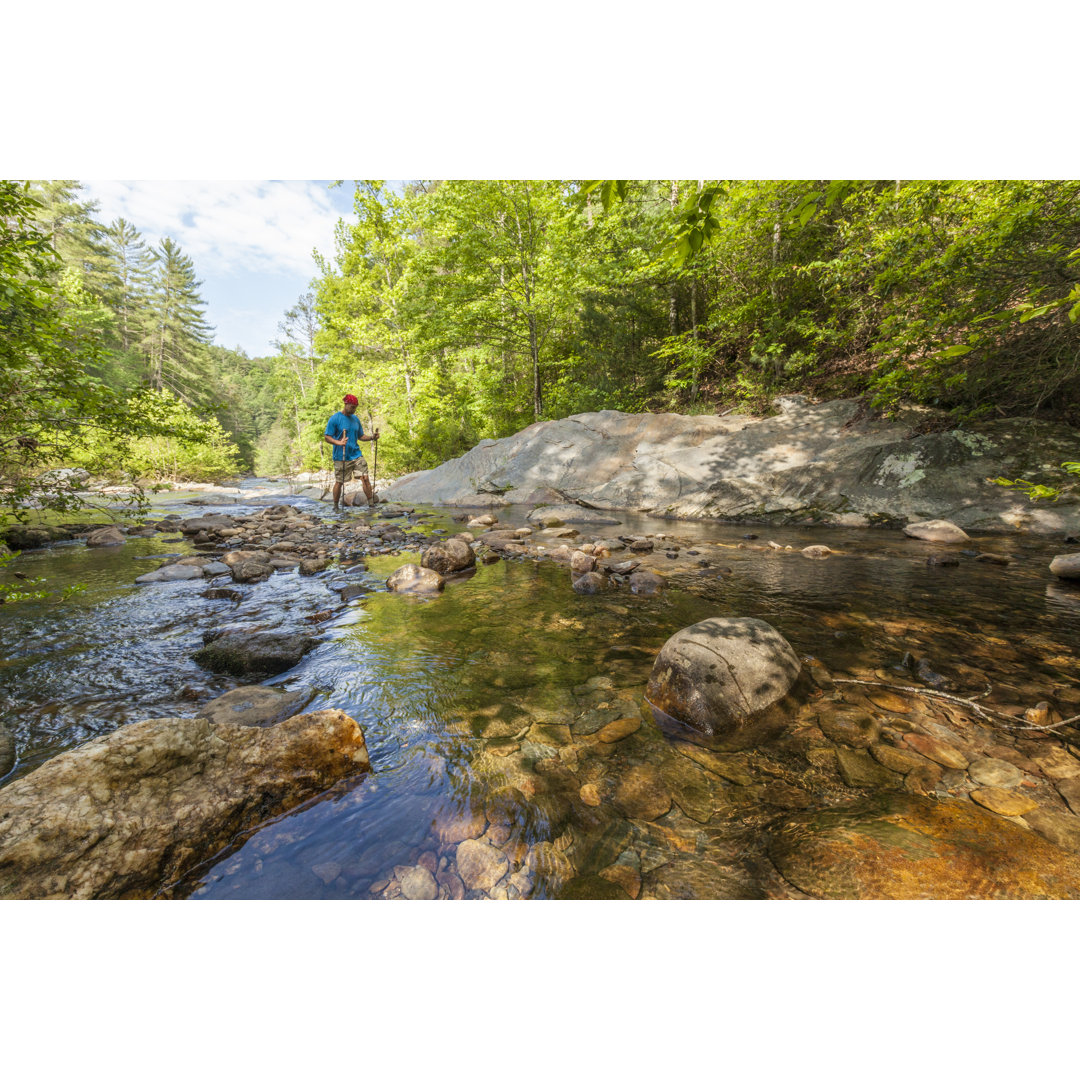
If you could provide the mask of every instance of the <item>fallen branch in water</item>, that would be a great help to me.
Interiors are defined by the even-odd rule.
[[[881,690],[898,691],[939,698],[963,706],[969,707],[988,720],[995,720],[1011,725],[1038,731],[1049,731],[1080,720],[1079,714],[1053,724],[1039,725],[997,712],[977,703],[976,699],[987,695],[993,690],[989,682],[985,691],[971,698],[964,698],[927,688],[895,685],[868,680],[835,678],[833,682],[839,684],[855,684],[873,687]]]

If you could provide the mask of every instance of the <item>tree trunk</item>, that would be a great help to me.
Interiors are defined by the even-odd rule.
[[[669,289],[669,309],[668,316],[670,336],[675,336],[677,332],[677,309],[675,284],[673,282]],[[670,191],[670,205],[673,219],[676,211],[678,196],[678,180],[672,180]]]
[[[539,421],[543,407],[539,364],[539,349],[535,315],[531,312],[528,317],[530,346],[533,372],[533,395],[534,419]]]

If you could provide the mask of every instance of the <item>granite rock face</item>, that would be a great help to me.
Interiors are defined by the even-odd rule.
[[[1037,532],[1076,531],[1080,526],[1080,498],[1064,497],[1048,507],[1032,504],[1020,491],[986,483],[987,478],[1001,475],[1059,484],[1061,460],[1080,460],[1080,433],[1068,426],[1024,419],[1000,419],[919,435],[926,422],[947,420],[947,413],[921,408],[904,409],[897,420],[862,420],[856,400],[841,400],[812,404],[798,394],[776,400],[781,414],[768,418],[631,414],[609,410],[536,423],[505,439],[483,441],[463,456],[431,470],[400,478],[385,489],[387,498],[456,505],[560,504],[543,507],[537,519],[553,515],[570,524],[582,506],[608,510],[631,509],[691,517],[783,523],[813,521],[850,527],[946,518],[963,529],[1011,532],[1018,527]]]
[[[370,769],[364,737],[356,722],[338,709],[298,715],[267,729],[212,723],[207,718],[153,719],[132,724],[60,755],[0,791],[0,898],[149,898],[180,879],[184,873],[228,844],[238,833],[291,808],[348,776]]]

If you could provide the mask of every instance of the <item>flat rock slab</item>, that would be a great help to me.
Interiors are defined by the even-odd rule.
[[[1036,834],[972,804],[958,800],[938,801],[903,793],[882,793],[844,808],[795,814],[772,828],[768,854],[786,880],[809,896],[825,899],[1080,899],[1080,860]]]
[[[194,565],[182,565],[172,564],[140,576],[135,579],[135,584],[145,584],[187,580],[204,579],[203,567]]]
[[[295,666],[318,643],[314,637],[304,634],[286,634],[232,631],[224,633],[193,654],[192,658],[198,665],[216,673],[237,675],[256,674],[272,675],[284,672]]]
[[[138,899],[152,897],[231,842],[239,832],[289,810],[343,778],[370,769],[364,737],[356,722],[338,709],[297,715],[269,729],[212,723],[206,718],[158,718],[132,724],[59,755],[0,791],[0,898]]]
[[[758,420],[743,416],[691,416],[606,410],[535,423],[507,438],[482,441],[469,452],[435,469],[403,477],[388,486],[387,495],[424,502],[457,505],[502,504],[537,505],[539,490],[553,490],[561,501],[539,508],[539,519],[581,520],[579,503],[608,508],[604,516],[617,517],[623,508],[683,517],[787,523],[813,521],[844,526],[892,525],[948,519],[959,528],[1007,533],[1019,528],[1045,533],[1080,530],[1080,500],[1067,495],[1052,505],[1032,505],[1022,492],[985,483],[987,475],[1028,475],[1042,483],[1044,474],[1031,472],[1033,445],[1045,467],[1045,483],[1058,482],[1057,461],[1080,459],[1080,433],[1067,425],[1017,418],[973,422],[961,428],[924,432],[927,420],[950,421],[945,411],[906,407],[895,420],[860,418],[860,403],[853,399],[813,403],[789,394],[778,415]]]
[[[196,715],[209,719],[213,723],[226,723],[257,727],[268,727],[301,713],[314,697],[317,691],[306,689],[289,692],[271,687],[252,686],[237,688],[205,704]]]
[[[903,531],[909,537],[935,543],[957,543],[966,542],[971,539],[966,532],[950,521],[939,519],[928,521],[911,523],[905,526]]]

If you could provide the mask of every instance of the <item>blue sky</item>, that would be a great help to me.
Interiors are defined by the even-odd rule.
[[[334,229],[338,219],[352,217],[352,180],[331,191],[328,181],[124,181],[83,179],[84,197],[98,201],[97,219],[106,225],[121,216],[135,226],[149,244],[156,245],[168,235],[193,259],[216,344],[241,348],[251,356],[271,354],[279,322],[317,274],[312,249],[332,258]]]

